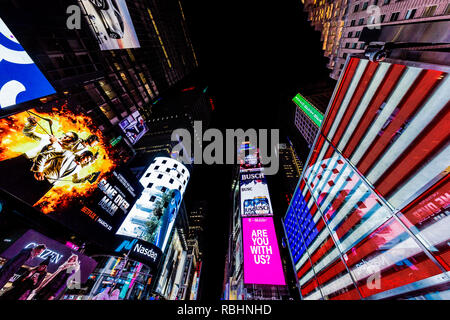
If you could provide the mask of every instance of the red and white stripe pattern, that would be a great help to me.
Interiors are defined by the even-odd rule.
[[[296,265],[297,274],[303,297],[307,299],[357,299],[395,288],[433,276],[442,272],[442,266],[449,272],[450,252],[447,242],[450,238],[450,218],[447,214],[450,200],[447,170],[450,164],[450,148],[449,144],[450,128],[450,78],[446,72],[386,62],[376,63],[363,59],[351,58],[338,84],[337,89],[299,187],[306,202],[318,233]],[[394,218],[395,213],[439,262],[440,266],[429,258],[401,224]],[[374,269],[381,274],[381,288],[373,288],[366,282],[374,273]],[[432,206],[433,210],[423,209],[424,206]],[[301,235],[305,240],[309,235]]]

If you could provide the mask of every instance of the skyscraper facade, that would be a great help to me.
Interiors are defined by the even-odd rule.
[[[449,19],[450,13],[450,7],[448,1],[442,0],[410,1],[380,0],[340,0],[336,1],[314,0],[304,0],[304,10],[308,12],[308,19],[315,30],[320,31],[323,44],[324,55],[330,59],[327,67],[331,70],[330,77],[337,80],[345,64],[346,57],[351,54],[362,53],[365,48],[365,43],[359,40],[363,28],[368,26],[379,27],[400,24],[406,24],[422,22],[430,22]]]

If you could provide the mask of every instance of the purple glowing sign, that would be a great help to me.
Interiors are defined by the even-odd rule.
[[[244,258],[244,283],[249,284],[285,285],[285,280],[281,262],[279,250],[272,217],[259,217],[257,218],[243,218],[243,236]]]

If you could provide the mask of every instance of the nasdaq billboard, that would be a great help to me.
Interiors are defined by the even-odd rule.
[[[126,236],[143,240],[151,243],[163,251],[168,243],[172,229],[174,225],[190,175],[188,169],[181,163],[171,158],[163,157],[157,157],[145,172],[140,181],[144,189],[141,195],[120,227],[117,232],[118,235]]]

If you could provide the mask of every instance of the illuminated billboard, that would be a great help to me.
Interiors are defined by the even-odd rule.
[[[52,296],[56,299],[68,288],[76,284],[84,284],[97,265],[97,262],[91,258],[35,231],[30,229],[13,242],[6,250],[0,253],[1,257],[6,259],[11,262],[4,265],[5,269],[0,272],[0,289],[11,288],[3,293],[1,298],[5,300],[47,300]],[[19,286],[10,286],[7,282],[23,281],[26,276],[32,277],[36,276],[35,285],[36,290],[25,290],[20,291]],[[44,249],[38,252],[36,256],[31,255],[31,250],[39,245],[45,245]],[[39,269],[45,264],[46,268]]]
[[[0,17],[0,110],[28,101],[56,93],[54,89],[45,77],[34,63],[31,58],[11,32]]]
[[[264,175],[263,169],[255,169],[251,170],[240,171],[240,184],[241,206],[241,216],[258,216],[271,215],[273,214],[270,197],[265,176]]]
[[[165,157],[157,157],[153,161],[140,180],[144,188],[141,196],[136,203],[117,232],[120,235],[141,239],[152,243],[163,251],[166,246],[176,219],[177,215],[190,175],[188,169],[181,163],[173,159]]]
[[[0,120],[0,188],[39,210],[50,217],[62,222],[74,230],[85,231],[92,224],[106,232],[115,232],[118,226],[123,220],[139,195],[142,188],[131,174],[117,168],[121,161],[117,151],[111,147],[108,140],[88,116],[82,113],[76,113],[67,103],[61,106],[37,110],[29,110]],[[91,232],[91,236],[97,236],[99,232]]]
[[[305,99],[301,94],[297,94],[293,99],[293,102],[308,116],[317,127],[320,127],[322,123],[324,116],[321,112]]]
[[[135,111],[132,115],[130,115],[119,123],[120,128],[121,128],[131,142],[133,145],[149,130],[144,120],[140,114],[139,111]]]
[[[450,187],[448,171],[450,152],[448,144],[450,112],[448,106],[448,93],[450,89],[449,67],[436,66],[384,61],[380,63],[353,57],[343,72],[333,99],[307,164],[284,220],[285,228],[303,300],[326,299],[340,300],[359,299],[448,299],[448,280],[444,278],[443,270],[449,270],[450,219],[445,213],[450,203]],[[433,282],[433,287],[428,287],[427,282]]]
[[[242,218],[243,230],[243,242],[244,264],[244,284],[286,285],[280,255],[272,217],[258,217],[256,218]]]
[[[140,46],[127,5],[125,0],[79,0],[80,5],[86,13],[86,18],[91,29],[100,45],[101,50],[108,50],[134,48],[139,48]]]

